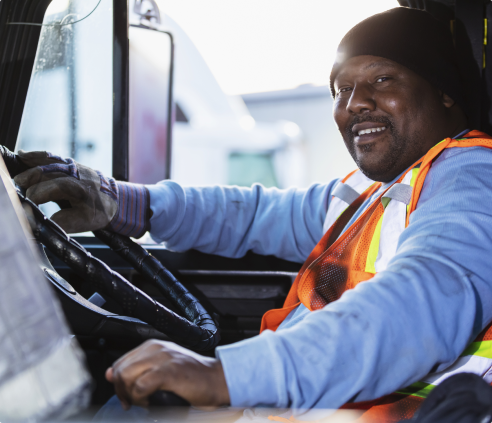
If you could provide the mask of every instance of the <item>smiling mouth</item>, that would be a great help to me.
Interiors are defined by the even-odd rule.
[[[384,125],[383,127],[375,127],[361,130],[357,132],[357,136],[361,136],[374,133],[382,132],[386,130],[387,129]]]

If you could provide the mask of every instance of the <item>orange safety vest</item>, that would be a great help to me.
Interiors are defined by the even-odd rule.
[[[385,208],[383,197],[395,185],[412,177],[412,187],[410,203],[406,208],[406,219],[404,216],[403,230],[409,223],[409,216],[416,208],[426,176],[433,162],[444,149],[454,147],[467,147],[480,146],[492,149],[492,137],[478,131],[471,131],[461,139],[447,138],[429,150],[427,154],[406,171],[396,183],[386,189],[344,233],[340,235],[358,208],[380,188],[381,183],[373,183],[342,212],[311,253],[299,272],[286,299],[283,308],[268,311],[262,318],[261,331],[268,329],[275,331],[291,311],[302,303],[311,311],[317,310],[340,298],[345,291],[353,288],[358,284],[372,278],[377,271],[367,265],[376,231],[381,231],[381,223]],[[372,401],[346,404],[342,408],[349,409],[366,410],[361,418],[362,422],[397,422],[403,419],[411,418],[427,394],[438,383],[444,379],[442,371],[438,376],[427,378],[427,382],[418,382],[405,389]],[[459,370],[463,362],[468,362],[468,367],[462,371],[470,371],[470,357],[476,361],[477,373],[483,376],[492,372],[492,323],[480,335],[462,354],[462,363],[459,358],[456,363],[452,365],[453,373]],[[351,172],[342,182],[345,182],[355,173]]]

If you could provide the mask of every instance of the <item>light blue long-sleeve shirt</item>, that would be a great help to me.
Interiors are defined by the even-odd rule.
[[[427,176],[416,211],[411,215],[409,227],[401,234],[396,254],[386,270],[342,295],[340,299],[315,312],[299,307],[276,332],[266,331],[259,336],[216,349],[225,373],[232,406],[247,407],[261,404],[275,407],[312,408],[336,408],[349,401],[363,401],[377,398],[411,384],[433,371],[442,370],[454,362],[465,348],[492,319],[492,150],[480,147],[448,148],[437,158]],[[180,252],[192,248],[229,257],[239,257],[250,251],[300,262],[304,261],[323,235],[323,224],[335,181],[325,185],[314,185],[307,189],[266,189],[257,185],[252,188],[220,187],[184,188],[175,183],[167,181],[149,187],[153,217],[151,223],[153,238]],[[374,201],[374,195],[366,205]]]

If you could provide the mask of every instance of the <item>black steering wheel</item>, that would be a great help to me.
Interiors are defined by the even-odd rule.
[[[95,236],[105,243],[121,257],[127,261],[170,300],[182,316],[170,310],[133,285],[119,274],[110,269],[105,263],[93,256],[82,246],[68,235],[54,222],[45,216],[39,208],[19,191],[20,202],[29,205],[33,211],[30,221],[35,238],[76,273],[96,286],[99,292],[115,300],[123,309],[126,315],[141,320],[178,343],[196,351],[211,350],[219,343],[220,337],[215,321],[200,303],[158,260],[129,238],[106,230],[94,231]],[[17,156],[1,145],[0,152],[12,178],[27,169]],[[185,401],[170,393],[158,392],[152,396],[151,401],[156,405],[184,405]]]

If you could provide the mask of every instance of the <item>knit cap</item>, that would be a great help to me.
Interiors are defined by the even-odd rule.
[[[445,93],[457,103],[463,106],[462,86],[456,53],[450,28],[426,11],[401,7],[397,7],[372,16],[362,21],[351,29],[343,38],[337,49],[337,57],[330,76],[330,86],[333,97],[335,97],[334,80],[344,62],[353,57],[363,55],[370,55],[389,59],[404,66],[420,75],[435,87]]]

